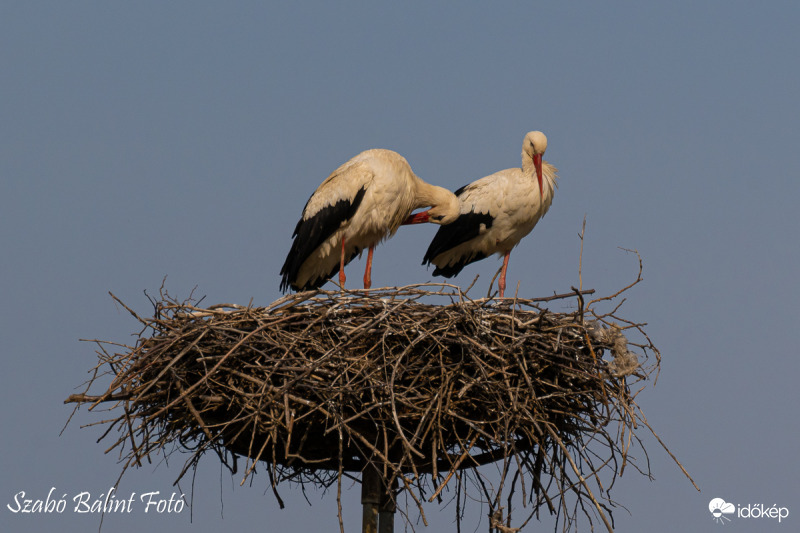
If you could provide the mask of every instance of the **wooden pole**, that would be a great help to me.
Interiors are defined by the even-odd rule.
[[[362,473],[362,489],[361,500],[363,509],[362,514],[362,533],[378,533],[378,510],[381,499],[381,489],[380,474],[374,465],[368,464]]]
[[[378,533],[394,533],[394,523],[396,508],[396,502],[394,497],[398,483],[397,478],[393,478],[393,481],[391,490],[386,490],[385,484],[382,488],[381,499],[378,510],[379,512],[379,528]]]

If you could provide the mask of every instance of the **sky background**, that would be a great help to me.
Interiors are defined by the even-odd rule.
[[[636,278],[637,258],[619,248],[638,249],[644,262],[644,281],[629,292],[619,315],[643,323],[663,357],[660,379],[637,398],[652,425],[703,490],[697,492],[651,435],[642,432],[655,480],[628,470],[613,489],[617,531],[716,531],[707,503],[717,496],[735,504],[788,507],[787,520],[733,518],[724,531],[796,531],[800,512],[800,462],[797,457],[800,358],[797,347],[800,247],[798,239],[800,108],[800,7],[794,2],[575,2],[536,6],[531,2],[458,3],[276,2],[77,2],[5,2],[0,5],[0,330],[4,365],[0,378],[0,531],[96,531],[100,516],[67,512],[57,515],[11,513],[17,492],[38,499],[88,491],[97,498],[115,482],[121,469],[98,428],[79,428],[103,418],[83,409],[60,436],[73,407],[62,405],[96,363],[95,347],[79,338],[129,342],[139,325],[107,295],[110,291],[143,315],[152,310],[143,291],[156,295],[163,278],[174,296],[205,295],[204,303],[268,304],[279,297],[279,271],[291,243],[291,233],[308,196],[334,168],[366,148],[390,148],[404,155],[421,178],[452,190],[492,172],[519,165],[522,139],[527,130],[543,130],[550,141],[545,159],[559,168],[560,183],[550,212],[512,254],[507,282],[527,298],[567,291],[577,283],[580,226],[586,218],[583,285],[608,295]],[[210,455],[202,462],[194,483],[193,516],[144,514],[106,516],[104,531],[240,531],[337,531],[335,492],[324,494],[283,488],[287,508],[280,511],[263,475],[242,488]],[[402,285],[434,279],[420,262],[435,227],[407,227],[376,250],[372,286]],[[126,473],[118,494],[192,492],[190,478],[173,488],[183,462],[178,457]],[[465,287],[480,274],[473,295],[481,296],[500,263],[494,258],[471,265],[454,281]],[[428,505],[429,531],[454,531],[453,510]],[[352,531],[360,527],[359,487],[345,493],[345,526]],[[463,531],[486,531],[486,517],[477,509]],[[361,280],[363,258],[346,269],[352,284]],[[545,517],[525,531],[552,531],[553,519]]]

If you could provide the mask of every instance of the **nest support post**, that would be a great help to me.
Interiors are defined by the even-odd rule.
[[[376,466],[370,462],[362,472],[362,490],[361,494],[362,512],[362,533],[394,533],[394,520],[396,509],[396,504],[394,498],[394,489],[397,482],[395,477],[391,490],[387,485]]]
[[[362,533],[378,533],[379,506],[381,502],[381,477],[376,467],[370,463],[367,465],[362,473],[362,486],[361,501],[363,510],[362,513]]]
[[[387,488],[384,484],[381,496],[381,501],[378,508],[379,514],[379,526],[378,533],[394,533],[394,523],[396,508],[396,503],[395,499],[397,483],[397,477],[393,478],[393,485],[391,489]]]

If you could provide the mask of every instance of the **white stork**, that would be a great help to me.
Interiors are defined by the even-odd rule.
[[[360,153],[335,170],[317,189],[308,200],[293,234],[293,243],[281,271],[281,290],[304,290],[318,288],[338,271],[340,285],[344,288],[345,281],[344,266],[365,248],[369,249],[364,278],[364,288],[370,288],[372,259],[375,245],[393,235],[414,209],[431,206],[424,217],[420,216],[413,223],[428,221],[439,224],[448,224],[458,217],[459,205],[456,196],[446,189],[428,184],[415,175],[405,158],[392,150],[372,149]]]
[[[456,221],[439,228],[424,257],[423,264],[433,264],[437,267],[432,274],[450,278],[456,275],[468,264],[485,258],[494,253],[503,254],[504,260],[498,285],[501,299],[506,288],[506,273],[511,250],[530,232],[551,205],[556,185],[557,169],[541,159],[547,147],[547,137],[537,130],[525,134],[522,149],[522,166],[500,171],[470,183],[455,192],[460,204],[460,214]],[[411,223],[425,220],[421,213]]]

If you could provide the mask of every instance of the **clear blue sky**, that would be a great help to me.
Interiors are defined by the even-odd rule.
[[[2,277],[0,402],[3,437],[0,447],[0,531],[96,531],[100,518],[76,514],[23,516],[6,509],[18,491],[43,499],[53,486],[58,494],[105,493],[120,470],[96,429],[78,429],[100,418],[83,410],[59,437],[71,408],[61,404],[96,362],[92,346],[80,337],[128,342],[138,326],[106,293],[113,292],[144,315],[151,309],[142,291],[156,293],[164,275],[171,293],[207,295],[205,302],[269,303],[279,296],[279,271],[307,196],[334,168],[363,149],[382,147],[402,152],[422,179],[453,189],[496,170],[519,165],[522,138],[528,130],[541,129],[550,139],[546,159],[559,168],[561,181],[550,212],[512,254],[508,283],[529,298],[567,290],[577,282],[578,230],[587,215],[583,284],[607,295],[636,277],[636,258],[618,248],[636,248],[644,259],[644,281],[629,294],[620,314],[642,322],[664,356],[659,382],[638,397],[651,423],[691,473],[703,491],[698,494],[652,438],[643,433],[655,481],[628,470],[611,495],[626,508],[615,513],[619,531],[717,531],[706,506],[711,499],[789,507],[788,521],[734,519],[724,531],[790,531],[800,517],[797,314],[798,231],[800,111],[800,8],[793,2],[575,2],[536,7],[531,2],[386,4],[378,3],[146,2],[5,2],[0,8],[0,267]],[[209,457],[199,470],[194,488],[194,515],[155,516],[141,512],[105,518],[106,531],[232,531],[337,530],[335,494],[310,493],[311,508],[298,490],[283,489],[288,508],[280,512],[263,475],[242,488]],[[376,250],[373,286],[430,281],[431,273],[419,264],[434,228],[413,226]],[[169,492],[182,464],[177,455],[167,464],[152,465],[126,474],[119,493]],[[466,287],[478,273],[481,294],[500,263],[493,258],[468,267],[456,281]],[[452,510],[430,506],[431,531],[451,531]],[[358,489],[346,494],[346,524],[351,531],[359,525]],[[364,260],[349,267],[350,280],[359,280]],[[531,531],[553,529],[547,517]]]

